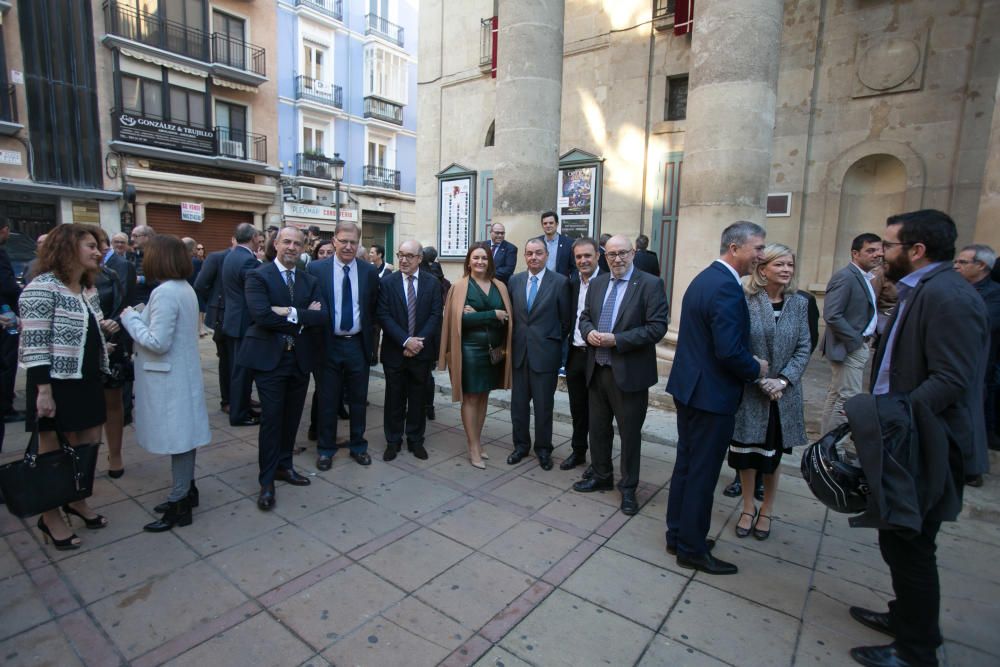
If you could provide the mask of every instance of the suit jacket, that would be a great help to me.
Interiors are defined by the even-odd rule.
[[[136,302],[136,281],[135,266],[129,262],[122,256],[112,252],[105,262],[105,266],[113,270],[117,275],[124,299],[124,304],[133,306]]]
[[[973,286],[983,299],[987,309],[990,331],[990,341],[988,359],[988,385],[992,385],[993,379],[993,368],[1000,359],[1000,286],[988,276]]]
[[[599,246],[598,267],[601,271],[607,273],[610,271],[605,254],[605,250],[603,246]]]
[[[393,273],[393,270],[389,267],[387,263],[383,262],[382,268],[376,270],[376,274],[380,280],[384,279],[384,278]]]
[[[368,262],[356,260],[359,284],[358,288],[361,332],[357,334],[362,337],[363,348],[366,359],[370,359],[374,350],[374,333],[375,315],[379,290],[379,281],[376,269]],[[333,274],[337,267],[335,256],[320,261],[311,261],[306,270],[318,279],[323,310],[327,315],[327,324],[323,329],[328,351],[332,349],[334,334],[334,323],[340,320],[341,308],[339,303],[335,303],[333,279],[342,280],[342,273]]]
[[[633,262],[635,266],[641,270],[656,276],[660,276],[660,268],[658,259],[655,253],[648,251],[636,250]]]
[[[610,348],[611,364],[617,386],[624,392],[644,391],[657,382],[656,358],[655,345],[665,336],[669,322],[667,298],[661,280],[634,268],[611,331],[616,336],[616,347]],[[586,305],[580,316],[580,330],[585,341],[588,334],[598,328],[611,277],[611,273],[603,273],[592,279],[587,294]],[[591,382],[596,362],[596,348],[588,346],[587,367],[587,383]]]
[[[575,239],[560,233],[557,234],[558,240],[558,244],[555,267],[556,272],[564,276],[568,277],[575,267],[572,248]],[[545,243],[545,236],[541,234],[537,239]]]
[[[9,256],[5,248],[0,247],[0,304],[9,306],[14,313],[18,313],[18,301],[21,291],[16,279]]]
[[[227,255],[230,253],[230,249],[209,253],[195,281],[194,286],[197,293],[206,302],[206,312],[205,321],[213,330],[222,324],[225,308],[223,286],[221,277],[223,264]]]
[[[513,336],[512,341],[513,367],[520,368],[527,363],[529,370],[540,373],[557,373],[561,365],[563,343],[571,329],[575,312],[571,304],[567,277],[551,271],[545,271],[531,310],[527,309],[527,292],[530,273],[525,271],[514,275],[508,285],[512,309]]]
[[[501,242],[494,255],[495,273],[495,277],[506,285],[516,270],[517,258],[517,247],[513,244],[505,240]]]
[[[848,354],[863,346],[863,332],[876,312],[864,278],[856,266],[849,264],[838,271],[832,276],[827,286],[824,301],[823,317],[826,323],[826,331],[821,351],[832,361],[842,362]]]
[[[309,303],[320,300],[318,283],[314,277],[305,272],[295,270],[294,299],[290,296],[286,281],[274,261],[264,263],[246,275],[245,296],[246,306],[252,322],[245,334],[239,352],[238,363],[247,368],[265,372],[274,370],[279,364],[286,347],[286,336],[295,337],[295,357],[300,372],[305,375],[312,371],[320,357],[319,329],[327,323],[327,313],[323,310],[308,310]],[[298,323],[290,323],[286,317],[276,314],[271,310],[272,306],[295,307]]]
[[[241,338],[250,325],[251,319],[245,300],[245,282],[247,274],[261,266],[254,253],[242,245],[232,248],[223,261],[221,278],[222,282],[223,297],[226,305],[223,315],[223,332],[226,337]]]
[[[724,266],[715,261],[695,277],[683,296],[678,342],[666,390],[677,400],[690,407],[722,415],[734,415],[740,403],[745,384],[759,377],[760,365],[750,352],[750,329],[749,312],[742,286]]]
[[[130,305],[135,305],[139,303],[147,303],[153,290],[157,286],[146,282],[143,266],[144,253],[137,251],[131,255],[131,261],[137,278],[134,282],[133,301]],[[138,283],[138,277],[142,277],[142,283]]]
[[[382,328],[381,360],[385,367],[400,367],[405,360],[403,344],[409,336],[408,329],[409,324],[407,303],[405,299],[405,276],[399,271],[390,274],[381,281],[377,305],[377,319]],[[424,348],[413,358],[432,363],[437,358],[443,315],[443,300],[438,279],[427,271],[419,271],[416,282],[417,293],[415,337],[424,338]]]
[[[922,277],[906,297],[901,317],[898,305],[887,324],[886,335],[882,336],[872,364],[871,387],[875,385],[893,325],[899,320],[890,360],[889,393],[908,393],[917,428],[921,471],[918,493],[925,520],[953,520],[961,510],[961,495],[957,488],[966,475],[982,474],[987,468],[987,448],[982,396],[989,331],[986,306],[973,287],[946,262]]]

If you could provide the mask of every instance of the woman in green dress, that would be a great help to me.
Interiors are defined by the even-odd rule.
[[[467,440],[470,463],[476,468],[485,469],[484,459],[489,459],[482,447],[481,439],[489,393],[493,389],[505,389],[510,387],[511,372],[510,359],[511,332],[510,319],[511,307],[506,287],[494,277],[495,269],[492,256],[487,245],[478,243],[471,246],[465,259],[464,276],[452,285],[445,304],[439,367],[449,369],[453,400],[461,402],[461,414]],[[491,359],[491,350],[503,350],[502,359]]]

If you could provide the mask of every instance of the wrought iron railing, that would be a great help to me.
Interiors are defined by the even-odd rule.
[[[363,181],[365,186],[379,187],[389,189],[400,190],[400,181],[401,183],[400,171],[369,165],[364,165]]]
[[[205,32],[178,22],[163,19],[157,15],[138,11],[112,0],[104,4],[106,28],[109,33],[143,44],[207,62],[209,57],[208,49],[209,37]]]
[[[227,127],[215,127],[216,141],[216,153],[221,156],[242,160],[250,160],[260,162],[267,162],[267,137],[265,136]]]
[[[496,28],[497,17],[489,17],[481,20],[480,51],[480,67],[492,66],[494,53],[494,32]]]
[[[364,98],[364,117],[373,118],[399,125],[403,125],[403,109],[402,105],[374,96],[368,96]]]
[[[237,69],[251,72],[261,76],[266,76],[266,52],[264,48],[245,42],[224,33],[216,32],[212,34],[212,52],[213,62],[221,64]]]
[[[303,75],[298,75],[295,80],[296,99],[304,99],[334,106],[339,109],[343,109],[342,87],[337,85],[332,84]]]
[[[295,5],[309,7],[317,11],[332,17],[338,20],[343,20],[343,15],[342,0],[296,0]]]
[[[332,180],[333,176],[333,172],[332,159],[322,154],[308,153],[297,153],[295,159],[296,175],[315,178]]]
[[[404,43],[404,28],[387,20],[387,19],[376,14],[366,14],[365,18],[366,22],[366,34],[375,34],[395,43],[401,47]]]

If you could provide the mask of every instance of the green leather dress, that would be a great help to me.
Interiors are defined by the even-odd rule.
[[[506,323],[497,320],[494,310],[505,310],[500,293],[496,286],[491,284],[489,295],[485,294],[476,282],[470,279],[467,297],[465,304],[475,309],[476,313],[464,313],[462,317],[462,393],[485,393],[502,385],[504,364],[490,364],[488,343],[494,347],[504,347],[506,343]]]

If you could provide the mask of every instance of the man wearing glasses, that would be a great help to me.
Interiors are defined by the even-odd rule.
[[[820,350],[828,359],[832,370],[832,374],[822,418],[821,432],[826,433],[846,420],[842,410],[846,400],[862,391],[864,369],[868,360],[871,343],[876,332],[877,320],[877,300],[871,283],[873,270],[881,264],[883,256],[882,240],[876,234],[866,233],[856,237],[851,244],[851,262],[832,276],[826,288],[823,314],[827,330]]]
[[[380,283],[377,306],[377,317],[382,329],[381,359],[386,379],[386,399],[384,417],[384,431],[386,442],[383,461],[394,460],[400,451],[405,431],[408,449],[417,459],[428,459],[428,454],[423,444],[427,414],[425,409],[428,376],[437,353],[442,323],[443,300],[439,282],[432,274],[419,271],[423,250],[418,241],[410,240],[400,244],[396,257],[398,270],[387,275]]]
[[[517,258],[517,246],[505,240],[506,231],[504,224],[496,223],[491,226],[490,236],[491,240],[490,251],[493,255],[496,270],[495,277],[506,285],[516,270]]]
[[[147,284],[142,266],[145,244],[156,234],[151,226],[140,225],[134,228],[131,234],[131,238],[134,251],[132,260],[135,268],[136,278],[136,287],[131,305],[142,303],[147,303],[151,292],[155,285]]]

